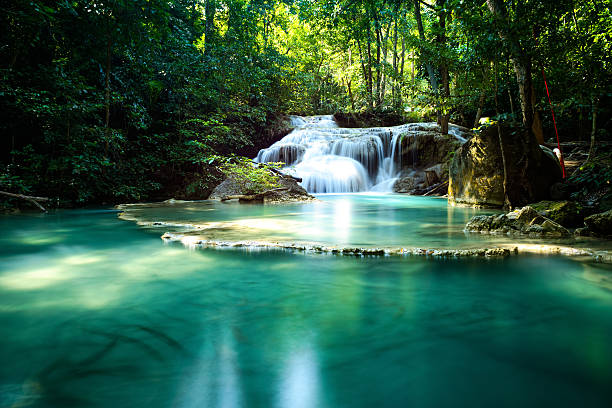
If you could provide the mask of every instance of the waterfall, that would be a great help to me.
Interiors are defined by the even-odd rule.
[[[436,124],[409,124],[391,127],[371,128],[339,128],[331,115],[305,117],[292,116],[291,121],[296,128],[283,138],[267,148],[260,151],[255,159],[259,163],[284,162],[283,172],[302,178],[302,186],[310,193],[353,192],[370,191],[390,191],[401,172],[401,137],[420,128]]]

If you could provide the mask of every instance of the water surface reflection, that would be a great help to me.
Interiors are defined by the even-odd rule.
[[[0,217],[0,307],[0,407],[24,406],[47,407],[339,407],[456,406],[458,401],[469,406],[609,406],[612,401],[612,318],[612,272],[608,266],[583,264],[556,257],[520,257],[503,260],[437,260],[414,258],[362,258],[312,255],[278,251],[189,251],[179,245],[163,245],[158,235],[117,219],[112,212],[64,212],[46,217]],[[351,226],[359,216],[352,202]],[[386,209],[365,208],[366,214]]]

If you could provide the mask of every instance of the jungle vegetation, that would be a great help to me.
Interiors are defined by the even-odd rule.
[[[554,135],[543,76],[547,77],[561,140],[594,141],[593,146],[610,137],[612,105],[612,10],[607,0],[292,0],[4,0],[0,6],[0,190],[58,198],[65,205],[157,199],[171,196],[202,197],[210,190],[228,157],[248,154],[284,114],[331,114],[337,112],[363,112],[373,115],[399,115],[406,121],[437,120],[444,131],[449,121],[474,128],[483,115],[524,124],[542,141]]]

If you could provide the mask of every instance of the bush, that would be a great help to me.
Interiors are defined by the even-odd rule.
[[[279,181],[279,176],[272,172],[270,168],[278,168],[280,163],[256,164],[246,158],[240,157],[230,159],[220,167],[221,171],[228,177],[232,177],[242,188],[245,194],[254,194],[280,187]]]

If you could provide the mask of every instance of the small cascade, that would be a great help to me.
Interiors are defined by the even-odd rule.
[[[359,192],[366,191],[392,191],[393,185],[399,176],[401,169],[401,138],[406,134],[430,124],[411,124],[380,128],[339,128],[331,115],[304,117],[292,116],[291,120],[296,129],[269,147],[260,151],[254,161],[261,163],[272,162],[281,162],[285,163],[284,172],[302,178],[302,186],[311,193]]]

